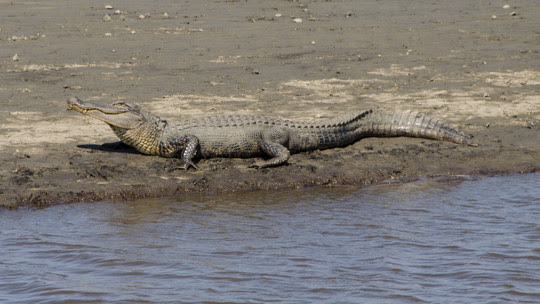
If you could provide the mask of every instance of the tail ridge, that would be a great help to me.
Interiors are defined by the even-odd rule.
[[[388,111],[378,110],[373,112],[373,117],[369,126],[374,135],[385,136],[404,136],[433,139],[447,141],[474,146],[479,146],[470,136],[458,130],[458,129],[441,119],[430,116],[420,112],[405,110],[406,111],[398,110]]]

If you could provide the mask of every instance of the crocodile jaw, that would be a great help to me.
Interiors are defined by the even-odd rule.
[[[111,105],[101,105],[83,101],[76,97],[71,97],[66,101],[70,110],[73,110],[102,121],[112,126],[128,129],[134,128],[140,125],[145,119],[142,114],[138,112],[138,108],[124,103],[119,103]]]

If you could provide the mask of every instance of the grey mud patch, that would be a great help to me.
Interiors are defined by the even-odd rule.
[[[0,90],[0,205],[11,208],[28,205],[39,206],[78,201],[123,200],[141,197],[180,196],[189,193],[215,193],[350,184],[358,185],[385,182],[404,182],[423,177],[437,178],[535,172],[540,166],[540,72],[534,63],[539,61],[538,41],[529,29],[538,27],[539,6],[532,0],[522,1],[515,7],[516,15],[510,16],[496,3],[481,3],[471,6],[469,1],[407,5],[398,0],[380,1],[269,1],[255,0],[176,3],[158,2],[149,7],[145,1],[118,2],[114,6],[122,13],[116,14],[90,1],[81,1],[67,5],[55,2],[26,4],[14,2],[0,12],[0,74],[3,84]],[[348,147],[293,155],[287,166],[261,170],[247,168],[255,159],[212,159],[199,161],[200,171],[179,171],[180,160],[146,156],[114,144],[118,140],[104,123],[66,110],[65,99],[73,95],[99,103],[110,103],[121,100],[133,102],[169,120],[217,114],[257,114],[309,121],[331,118],[376,107],[410,109],[443,118],[474,137],[481,144],[476,148],[420,139],[400,138],[366,138]]]

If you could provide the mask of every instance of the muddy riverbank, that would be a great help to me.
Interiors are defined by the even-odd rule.
[[[24,205],[45,205],[68,202],[178,195],[191,192],[221,192],[403,181],[424,177],[453,178],[457,176],[536,172],[540,166],[540,43],[538,36],[540,8],[532,0],[502,8],[505,3],[456,1],[451,3],[381,1],[188,1],[177,3],[133,1],[115,1],[107,6],[86,1],[72,1],[68,4],[53,2],[27,3],[0,2],[0,77],[2,84],[0,88],[0,204],[12,208]],[[66,99],[75,95],[90,101],[106,103],[122,100],[134,102],[168,120],[222,113],[258,114],[310,121],[329,118],[374,107],[412,109],[443,118],[474,137],[480,147],[469,147],[450,143],[408,138],[368,138],[348,147],[293,155],[288,166],[259,170],[247,168],[254,159],[212,159],[199,161],[199,171],[179,171],[180,160],[146,156],[129,149],[117,149],[105,144],[118,140],[106,124],[67,110]]]

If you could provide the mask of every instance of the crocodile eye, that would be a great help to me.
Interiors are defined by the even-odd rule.
[[[112,104],[113,106],[117,106],[131,111],[139,111],[140,109],[138,105],[132,104],[123,101],[119,101]]]
[[[126,105],[129,109],[137,111],[140,111],[140,107],[138,105],[134,104],[127,104],[126,102]]]
[[[117,102],[116,102],[112,104],[114,106],[127,107],[127,104],[125,102],[121,101]]]

